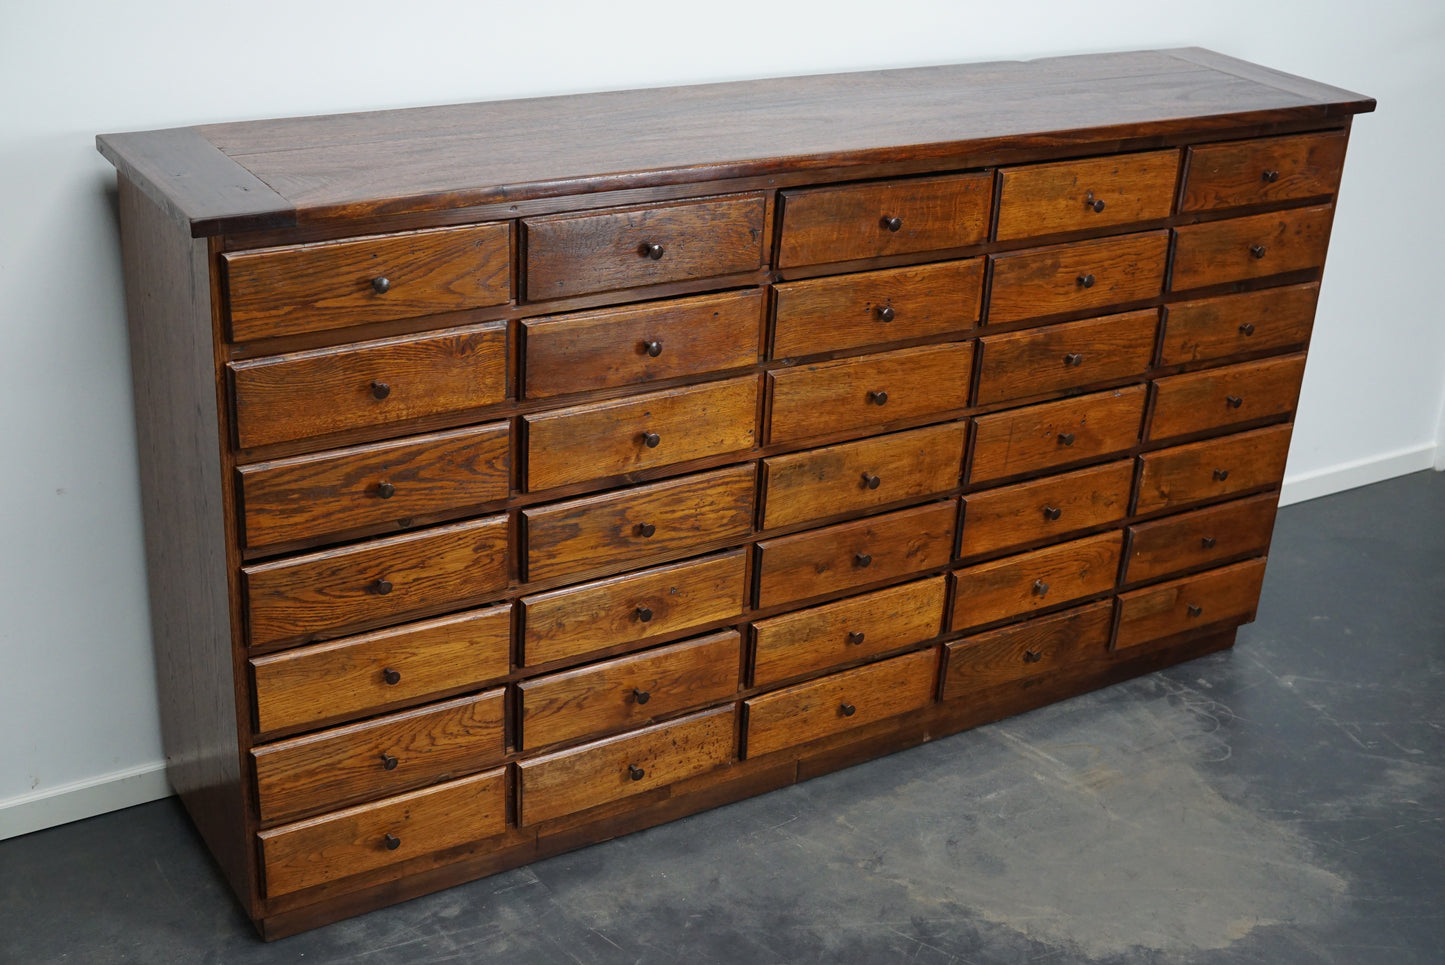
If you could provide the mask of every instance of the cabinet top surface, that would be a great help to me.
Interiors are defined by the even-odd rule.
[[[1033,153],[1062,155],[1193,130],[1337,120],[1375,108],[1370,98],[1197,48],[848,73],[235,123],[99,136],[98,148],[110,161],[199,235],[424,213],[593,192],[815,171],[841,180],[849,170],[908,163],[977,167]]]

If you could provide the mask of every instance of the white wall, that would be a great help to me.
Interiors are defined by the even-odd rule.
[[[0,340],[0,838],[164,794],[142,561],[141,531],[112,173],[93,148],[93,134],[227,120],[827,71],[1018,58],[1126,48],[1200,45],[1373,95],[1382,106],[1356,123],[1289,472],[1287,498],[1313,495],[1430,465],[1445,438],[1438,427],[1445,398],[1445,335],[1437,300],[1445,207],[1433,169],[1445,146],[1437,98],[1445,86],[1445,7],[1413,0],[1218,0],[1205,4],[1163,4],[1146,0],[1017,0],[1007,3],[734,0],[726,4],[625,7],[585,0],[522,3],[251,0],[244,4],[158,3],[136,5],[82,0],[68,3],[7,3],[0,27]]]

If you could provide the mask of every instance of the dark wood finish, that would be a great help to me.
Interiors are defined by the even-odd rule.
[[[1245,492],[1257,488],[1276,485],[1282,480],[1292,429],[1291,425],[1281,425],[1143,454],[1140,458],[1141,466],[1135,512],[1145,514]]]
[[[1332,204],[1185,226],[1176,229],[1176,241],[1170,285],[1171,291],[1181,291],[1317,268],[1323,265],[1333,213]]]
[[[229,364],[235,394],[237,442],[243,449],[363,427],[383,425],[496,404],[507,396],[506,329],[503,323],[489,323],[427,335],[394,338],[338,348],[307,351]]]
[[[947,644],[942,696],[944,700],[959,699],[998,686],[1066,671],[1073,665],[1101,656],[1109,647],[1113,616],[1113,602],[1106,600],[1038,619],[984,633]]]
[[[1052,538],[1057,539],[1074,532],[1120,521],[1127,516],[1135,471],[1132,460],[1125,460],[967,495],[963,498],[964,516],[959,556],[966,558]]]
[[[1337,190],[1343,165],[1347,137],[1344,132],[1323,133],[1192,146],[1188,151],[1188,173],[1180,205],[1180,211],[1200,211],[1301,199],[1333,194]]]
[[[1118,620],[1114,648],[1120,650],[1144,645],[1194,627],[1223,623],[1243,623],[1252,620],[1262,587],[1265,565],[1264,558],[1257,558],[1150,587],[1120,594]]]
[[[1292,412],[1297,401],[1304,369],[1305,354],[1297,354],[1159,379],[1155,384],[1155,400],[1147,434],[1151,441],[1283,415]]]
[[[1130,377],[1143,377],[1153,358],[1158,312],[1153,309],[986,337],[979,340],[981,357],[977,403],[985,405]]]
[[[1080,242],[992,256],[992,282],[986,319],[991,325],[1056,314],[1089,311],[1157,297],[1163,286],[1169,239],[1167,231],[1155,231],[1114,238]]]
[[[1130,583],[1153,580],[1243,555],[1263,554],[1268,546],[1278,504],[1277,493],[1266,494],[1128,527],[1123,582]]]
[[[1099,158],[1006,168],[1000,172],[1000,198],[996,239],[1004,241],[1075,231],[1118,226],[1166,218],[1171,214],[1179,165],[1177,149]]]
[[[951,630],[962,630],[1108,591],[1115,585],[1122,549],[1122,530],[1104,533],[958,570],[951,574],[952,593]]]
[[[976,419],[969,482],[978,483],[1108,455],[1138,444],[1147,391],[1140,385],[982,416]]]
[[[760,358],[757,347],[765,299],[762,291],[753,290],[524,320],[526,396],[533,399],[648,382],[752,365]]]
[[[1306,343],[1311,332],[1319,289],[1318,282],[1175,303],[1168,306],[1160,347],[1160,363],[1166,366],[1217,359],[1243,353],[1276,350]]]

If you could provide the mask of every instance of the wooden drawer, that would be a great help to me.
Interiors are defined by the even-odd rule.
[[[507,676],[510,665],[511,605],[503,605],[262,657],[250,660],[258,731],[264,732],[359,716]]]
[[[1128,527],[1124,583],[1152,580],[1245,554],[1264,554],[1270,542],[1278,501],[1278,494],[1266,494]]]
[[[1144,375],[1153,359],[1158,312],[1153,309],[980,338],[981,363],[977,404],[985,405],[1101,382]]]
[[[1179,161],[1178,150],[1161,151],[1006,168],[1001,169],[1001,191],[996,239],[1003,241],[1066,232],[1101,228],[1166,218],[1171,214]]]
[[[1139,385],[982,416],[975,419],[974,443],[969,478],[973,484],[1108,455],[1138,444],[1148,388]]]
[[[872,508],[909,499],[919,499],[952,489],[959,485],[966,432],[965,423],[952,423],[771,458],[763,460],[764,486],[763,529],[769,529]]]
[[[380,868],[419,856],[484,840],[506,832],[506,770],[499,769],[464,779],[259,833],[266,895],[275,897]]]
[[[1123,460],[1073,472],[971,494],[965,496],[960,559],[1052,538],[1059,538],[1072,532],[1118,521],[1127,516],[1134,474],[1133,460]]]
[[[510,226],[506,222],[453,228],[437,229],[289,247],[222,253],[231,338],[237,342],[335,329],[375,322],[504,304],[511,299]]]
[[[749,464],[590,497],[526,509],[522,511],[527,535],[527,579],[533,581],[600,568],[621,562],[692,549],[706,550],[709,542],[740,538],[752,532],[756,465]]]
[[[624,475],[690,460],[750,450],[756,443],[758,380],[754,375],[738,379],[668,390],[523,417],[527,433],[527,489],[534,492],[581,481]]]
[[[1170,286],[1171,291],[1182,291],[1323,267],[1333,212],[1331,205],[1312,207],[1185,226],[1175,229],[1177,237]]]
[[[864,594],[806,610],[792,612],[753,623],[752,686],[763,686],[928,640],[941,633],[945,594],[945,577],[940,576]]]
[[[599,650],[643,641],[738,616],[744,611],[747,591],[745,550],[739,549],[708,558],[661,567],[522,598],[524,634],[520,662],[527,667],[579,657]]]
[[[1318,282],[1176,303],[1168,306],[1161,343],[1160,365],[1174,365],[1226,357],[1239,353],[1264,351],[1303,344],[1310,337],[1319,289]]]
[[[740,638],[736,631],[728,631],[520,683],[521,747],[529,750],[564,741],[630,728],[651,722],[655,718],[732,697],[739,690]]]
[[[906,339],[939,336],[973,328],[980,314],[983,271],[982,258],[780,283],[776,284],[772,357],[801,356]]]
[[[909,712],[921,710],[932,703],[936,686],[939,650],[935,647],[829,676],[746,700],[746,757],[756,758]]]
[[[321,539],[364,527],[410,528],[413,518],[463,514],[468,510],[505,499],[510,491],[510,423],[494,424],[240,467],[238,473],[242,504],[244,543],[254,549],[295,541]]]
[[[1103,600],[1080,608],[983,633],[947,645],[942,699],[949,700],[972,696],[991,688],[1028,680],[1105,656],[1109,645],[1114,605],[1112,600]]]
[[[253,647],[290,640],[322,640],[345,628],[478,602],[508,586],[508,528],[506,515],[501,515],[243,568],[250,641]]]
[[[951,557],[957,511],[956,500],[902,510],[758,543],[758,608],[765,608],[898,577],[945,565]]]
[[[1281,425],[1143,454],[1140,458],[1141,467],[1135,512],[1143,514],[1174,508],[1209,499],[1220,498],[1260,487],[1278,484],[1283,477],[1292,429],[1291,425]]]
[[[726,766],[734,760],[736,710],[730,706],[520,762],[519,826],[528,826],[657,789]]]
[[[1150,441],[1289,414],[1295,408],[1304,371],[1305,354],[1297,354],[1163,378],[1155,381],[1155,399],[1147,436]]]
[[[951,630],[962,630],[1107,591],[1115,586],[1122,549],[1123,531],[1112,531],[959,570],[951,574],[953,593]]]
[[[1180,206],[1180,211],[1199,211],[1277,202],[1333,194],[1339,186],[1347,139],[1343,131],[1330,132],[1200,145],[1189,148],[1185,186]]]
[[[782,268],[965,247],[982,243],[987,239],[992,199],[992,173],[962,174],[782,191],[783,215],[778,265]]]
[[[1261,590],[1265,567],[1264,558],[1256,558],[1200,574],[1121,594],[1119,598],[1119,614],[1114,649],[1122,650],[1200,627],[1228,623],[1239,624],[1252,620]]]
[[[492,405],[505,400],[507,393],[507,348],[506,323],[496,322],[419,336],[400,337],[232,363],[228,366],[234,393],[237,442],[242,449],[349,430],[386,425]]]
[[[528,398],[542,398],[750,366],[758,362],[764,297],[760,289],[525,320],[521,323],[525,336],[525,393]]]
[[[442,781],[458,773],[476,770],[501,760],[505,756],[503,690],[497,690],[263,746],[253,750],[260,818],[264,822],[284,820],[309,812],[337,807]]]
[[[1157,297],[1162,291],[1169,240],[1168,231],[1158,231],[1059,245],[994,256],[987,322],[997,324],[1056,314],[1087,311]]]
[[[771,389],[770,442],[787,442],[953,411],[967,407],[974,347],[972,342],[914,348],[775,371],[768,376]]]
[[[763,194],[750,194],[614,210],[523,219],[526,244],[526,298],[535,301],[756,271],[764,262],[763,240],[766,203]]]

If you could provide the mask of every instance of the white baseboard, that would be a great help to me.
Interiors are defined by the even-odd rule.
[[[173,793],[166,779],[164,762],[155,762],[0,801],[0,840],[67,823],[166,797]]]
[[[1433,468],[1445,470],[1445,447],[1429,443],[1424,445],[1325,468],[1308,473],[1286,476],[1281,487],[1280,505],[1287,505],[1325,496],[1414,472]]]

